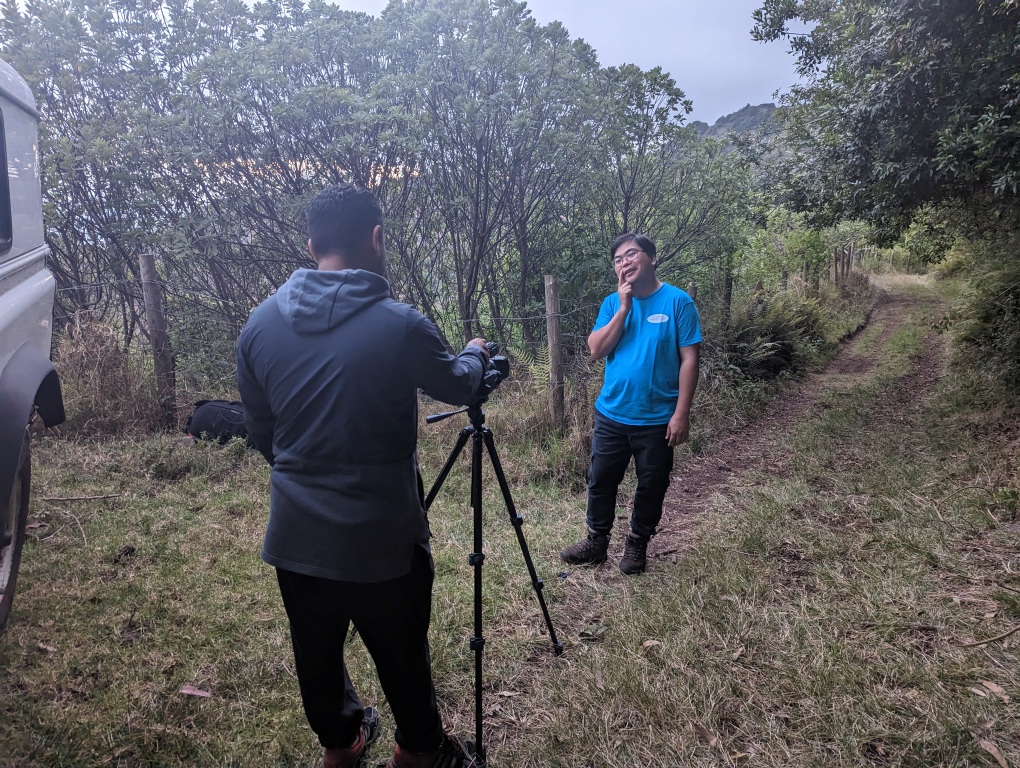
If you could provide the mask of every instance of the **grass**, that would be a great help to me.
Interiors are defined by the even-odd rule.
[[[584,499],[573,480],[549,471],[540,443],[526,440],[520,401],[490,403],[490,423],[565,655],[555,657],[493,475],[485,470],[485,741],[493,766],[991,766],[1020,764],[1018,633],[982,644],[1020,625],[1016,467],[1020,437],[1015,413],[976,395],[973,377],[943,368],[930,325],[941,309],[931,288],[915,280],[888,289],[909,299],[901,325],[871,326],[856,338],[854,352],[876,363],[864,374],[827,377],[814,409],[787,433],[774,435],[777,469],[742,475],[715,497],[682,556],[655,560],[648,575],[627,579],[611,567],[565,570],[555,553],[581,533]],[[12,623],[0,642],[0,766],[293,766],[314,764],[320,753],[301,713],[286,626],[271,570],[258,559],[269,481],[262,459],[239,446],[188,445],[172,437],[94,442],[46,437],[37,444],[35,526],[26,549]],[[447,724],[464,734],[473,732],[473,656],[470,651],[472,572],[466,561],[472,540],[467,451],[446,482],[431,512],[437,573],[431,638],[439,697]],[[384,710],[384,738],[373,757],[385,759],[393,726],[367,657],[356,639],[347,656],[364,699]],[[423,430],[423,474],[434,479],[463,424],[456,418]],[[208,698],[181,693],[185,685],[210,693]]]

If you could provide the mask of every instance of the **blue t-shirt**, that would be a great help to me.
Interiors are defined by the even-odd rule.
[[[656,292],[642,299],[634,298],[619,342],[606,359],[604,384],[594,406],[611,420],[630,425],[653,425],[666,424],[674,413],[679,395],[680,348],[702,342],[700,320],[694,302],[686,292],[664,282]],[[615,292],[603,300],[593,331],[600,329],[609,323],[620,307],[619,294]]]

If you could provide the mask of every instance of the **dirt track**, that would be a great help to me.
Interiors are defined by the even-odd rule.
[[[686,547],[690,533],[713,495],[723,491],[736,478],[750,471],[781,475],[784,471],[783,438],[818,407],[821,395],[847,377],[866,375],[877,366],[873,350],[880,350],[884,342],[903,325],[914,300],[902,293],[881,289],[866,327],[875,329],[875,336],[864,351],[860,332],[844,346],[834,360],[821,372],[808,375],[771,403],[762,416],[726,437],[699,456],[678,463],[665,503],[665,514],[658,534],[649,546],[649,558],[676,558]],[[941,376],[944,354],[943,340],[933,333],[924,338],[923,350],[910,374],[899,380],[883,402],[877,405],[872,418],[881,419],[898,418],[922,393],[931,389]]]

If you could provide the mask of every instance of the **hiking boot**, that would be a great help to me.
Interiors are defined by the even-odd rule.
[[[363,719],[358,737],[350,747],[342,748],[324,748],[323,768],[358,768],[363,765],[363,760],[369,748],[379,735],[379,718],[378,711],[373,707],[365,707]]]
[[[646,553],[648,541],[648,537],[639,537],[629,534],[625,542],[624,554],[619,563],[619,567],[622,573],[629,575],[643,573],[646,569],[647,562]]]
[[[597,565],[603,563],[607,558],[607,552],[609,540],[609,534],[600,534],[589,531],[585,540],[564,549],[560,554],[561,559],[568,564],[577,565],[586,564]]]
[[[394,750],[394,754],[386,764],[384,768],[471,768],[480,764],[476,760],[474,741],[464,740],[444,733],[443,741],[438,748],[425,752],[413,752],[402,749],[398,744]]]

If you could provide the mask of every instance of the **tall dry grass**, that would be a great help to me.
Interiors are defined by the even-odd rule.
[[[66,435],[99,436],[152,433],[158,429],[160,415],[157,401],[151,359],[136,349],[125,349],[115,328],[79,313],[58,334],[54,357],[54,363],[59,374],[68,420],[60,429]]]

